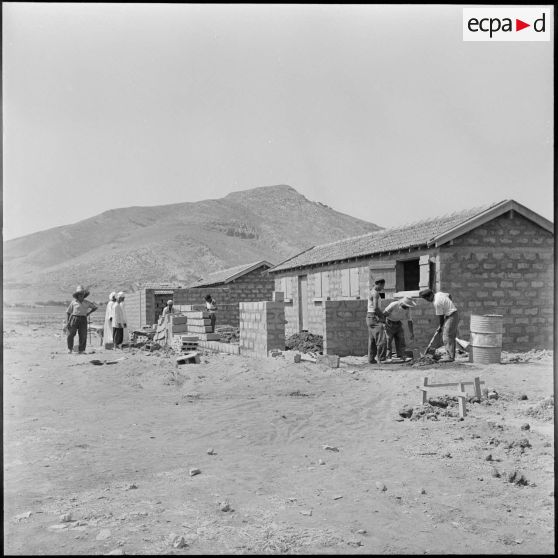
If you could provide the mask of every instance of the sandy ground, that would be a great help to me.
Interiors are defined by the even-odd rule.
[[[553,407],[545,408],[553,391],[553,362],[548,358],[533,362],[483,366],[464,362],[426,367],[403,365],[369,366],[364,358],[344,357],[338,370],[308,362],[293,363],[293,352],[264,360],[208,353],[199,363],[176,367],[174,355],[131,349],[119,352],[101,350],[95,339],[85,355],[68,354],[55,324],[4,323],[4,552],[8,554],[245,554],[249,553],[346,554],[485,554],[489,553],[538,554],[554,553],[554,464]],[[500,398],[468,405],[468,417],[459,421],[455,407],[430,409],[431,418],[401,420],[399,409],[419,404],[418,386],[426,375],[433,381],[471,380],[478,375]],[[90,360],[117,361],[96,367]],[[433,396],[452,392],[439,388]]]

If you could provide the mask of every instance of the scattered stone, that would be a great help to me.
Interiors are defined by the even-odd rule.
[[[527,431],[525,430],[530,430],[530,425],[529,423],[525,423],[521,425],[521,430]]]
[[[452,458],[452,456],[450,452],[448,451],[449,452],[445,452],[442,457],[448,458]]]
[[[399,415],[404,418],[409,418],[412,416],[413,412],[413,408],[408,405],[404,405],[399,411]]]
[[[495,468],[493,468],[491,472],[491,476],[495,478],[500,478],[501,476],[500,472]]]
[[[327,463],[322,459],[318,459],[318,464],[320,465],[324,465]]]
[[[495,390],[491,390],[493,391],[488,392],[487,397],[489,399],[497,400],[499,397],[498,393]]]
[[[347,541],[347,544],[351,546],[358,547],[363,545],[363,543],[361,541],[357,540],[355,541]]]
[[[419,492],[422,495],[426,494],[426,490],[423,488],[421,488]]]
[[[111,531],[108,529],[103,529],[97,534],[96,539],[97,540],[105,540],[111,537]]]
[[[30,511],[29,511],[16,515],[14,519],[16,519],[18,522],[24,519],[28,519],[32,514],[32,512]]]
[[[387,491],[387,487],[382,482],[378,481],[377,480],[375,484],[377,489],[381,491]]]
[[[480,481],[484,481],[484,479],[485,478],[481,477],[476,478]]]
[[[343,496],[341,495],[337,495],[332,497],[333,500],[337,500],[343,498]]]
[[[224,512],[228,512],[233,510],[232,509],[229,502],[228,501],[224,501],[219,503],[219,507],[220,511]]]
[[[136,489],[139,487],[134,483],[133,483],[129,485],[124,489],[127,490],[131,490]]]
[[[529,484],[527,479],[525,478],[523,474],[516,470],[514,470],[514,471],[508,474],[507,477],[507,481],[514,484],[518,485],[525,486]]]
[[[301,354],[298,354],[298,353],[294,355],[294,362],[296,363],[300,363],[302,359]]]
[[[115,549],[109,552],[108,551],[108,555],[123,555],[125,554],[123,550],[121,549]]]
[[[492,454],[488,454],[485,459],[487,461],[493,461],[493,457]]]
[[[405,419],[401,417],[396,417],[394,420],[397,422],[404,422]]]
[[[184,548],[188,546],[186,541],[183,536],[172,534],[170,535],[169,536],[169,541],[172,546],[177,549]]]
[[[201,473],[201,470],[198,468],[193,468],[189,470],[189,475],[191,476],[195,476]]]
[[[339,448],[332,446],[326,444],[322,446],[324,450],[327,450],[335,452],[339,452]]]
[[[355,532],[358,534],[363,534],[361,535],[367,534],[367,531],[364,529],[360,529]]]
[[[312,510],[302,510],[298,512],[302,515],[308,516],[312,516]]]
[[[69,527],[69,523],[63,523],[61,524],[55,524],[48,527],[49,529],[56,530],[61,530],[66,529]]]
[[[207,454],[210,455],[216,455],[216,453],[213,448],[209,448],[207,451]]]
[[[521,394],[523,395],[520,395],[518,399],[521,400],[527,400],[528,398],[529,397],[525,394]]]
[[[60,516],[60,521],[64,523],[72,522],[72,517],[71,513],[65,513]]]

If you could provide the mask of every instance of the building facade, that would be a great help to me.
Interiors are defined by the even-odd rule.
[[[264,260],[217,271],[191,285],[184,287],[173,285],[149,285],[140,290],[126,296],[126,308],[129,325],[132,330],[155,324],[168,300],[172,299],[175,306],[184,305],[197,305],[204,304],[204,296],[210,293],[217,303],[217,325],[229,325],[239,327],[239,303],[271,300],[275,285],[274,279],[265,272],[273,266],[268,262]]]
[[[551,348],[553,343],[554,249],[553,223],[511,199],[499,203],[413,224],[314,247],[272,268],[269,272],[275,279],[275,290],[285,292],[286,335],[306,330],[330,340],[328,352],[340,354],[366,354],[367,332],[365,322],[367,299],[371,286],[378,277],[386,280],[384,305],[406,294],[413,297],[418,304],[412,311],[416,347],[424,349],[439,323],[432,306],[418,297],[418,291],[424,287],[451,293],[460,313],[459,337],[468,340],[471,314],[501,314],[503,318],[503,348],[509,350],[527,350],[533,348]]]

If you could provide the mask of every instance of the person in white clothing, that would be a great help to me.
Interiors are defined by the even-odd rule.
[[[439,325],[437,332],[442,332],[444,345],[447,355],[445,361],[451,362],[455,360],[457,329],[459,318],[458,310],[449,293],[439,292],[434,293],[431,289],[426,288],[419,291],[419,296],[429,302],[433,303],[436,315],[439,316]]]
[[[117,300],[114,306],[113,325],[113,339],[115,348],[121,348],[124,341],[124,329],[127,328],[127,320],[125,310],[123,306],[123,302],[126,297],[122,291],[117,294]]]
[[[116,292],[111,292],[109,296],[109,300],[107,304],[105,316],[103,336],[103,342],[106,349],[113,349],[113,328],[114,306],[116,303]]]

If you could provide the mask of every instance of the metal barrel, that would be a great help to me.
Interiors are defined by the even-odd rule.
[[[471,315],[470,325],[471,339],[470,361],[485,364],[496,363],[500,363],[501,357],[503,329],[503,315],[491,314],[489,315]]]

